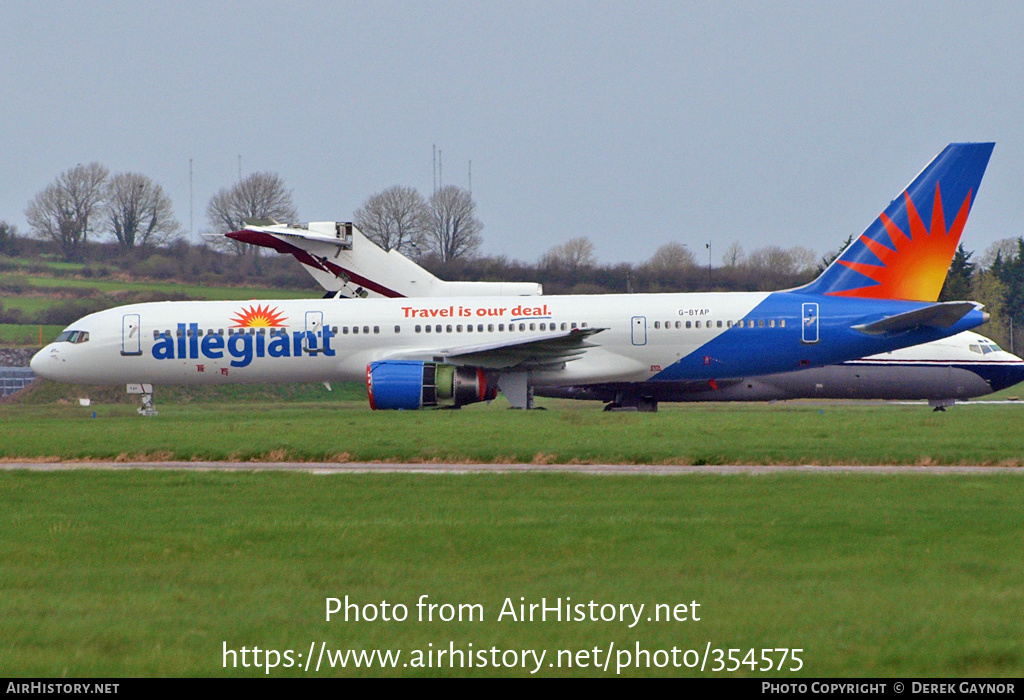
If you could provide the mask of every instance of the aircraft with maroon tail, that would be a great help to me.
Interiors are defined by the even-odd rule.
[[[291,255],[326,291],[325,297],[343,298],[459,297],[482,296],[536,296],[542,293],[541,284],[517,282],[444,281],[438,278],[396,250],[385,250],[379,247],[350,222],[311,222],[299,225],[282,224],[272,220],[247,220],[243,229],[225,234],[229,238],[239,242],[271,249],[280,254]]]
[[[32,368],[43,377],[77,383],[155,385],[365,380],[373,408],[414,409],[431,406],[458,406],[493,398],[499,388],[514,407],[530,408],[534,387],[669,382],[713,387],[717,381],[825,366],[942,339],[980,325],[988,318],[977,302],[936,302],[992,151],[992,143],[962,143],[947,146],[852,244],[814,282],[793,290],[765,292],[490,297],[365,299],[357,303],[328,299],[263,301],[242,309],[237,302],[162,302],[119,307],[84,317],[32,359]]]

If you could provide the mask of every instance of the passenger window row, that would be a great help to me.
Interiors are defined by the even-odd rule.
[[[506,323],[498,324],[479,324],[475,326],[471,324],[441,325],[415,325],[413,330],[417,333],[467,333],[476,332],[480,333],[485,332],[506,332]],[[550,332],[563,331],[589,327],[587,323],[551,323],[543,322],[541,323],[510,323],[507,328],[508,332],[523,331],[546,331]],[[395,330],[399,332],[400,327],[396,325]]]
[[[453,333],[492,332],[506,332],[506,324],[502,324],[431,325],[414,325],[415,333]],[[524,331],[545,331],[549,332],[562,331],[588,327],[588,323],[551,323],[544,322],[540,323],[507,323],[507,332]],[[287,332],[285,328],[234,328],[205,330],[205,335],[235,335],[239,334],[262,335]],[[380,326],[334,326],[330,328],[333,335],[340,335],[381,334]],[[154,341],[162,336],[171,337],[193,337],[193,329],[189,328],[183,330],[179,328],[175,331],[165,330],[153,330]],[[195,329],[196,337],[204,337],[204,329]],[[394,334],[401,334],[401,325],[394,325]],[[81,339],[72,342],[86,342]],[[68,340],[62,336],[59,340]],[[89,339],[86,332],[84,338]]]
[[[783,328],[787,325],[784,319],[746,319],[748,320],[732,321],[711,320],[705,321],[667,321],[663,323],[659,321],[654,322],[654,329],[681,329],[722,328],[743,327],[752,328],[756,327]]]

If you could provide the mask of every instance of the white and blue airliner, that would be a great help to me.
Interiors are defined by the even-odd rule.
[[[798,371],[846,362],[949,337],[983,324],[987,317],[977,302],[936,302],[992,151],[992,143],[966,143],[947,146],[854,242],[814,282],[794,290],[758,292],[604,295],[381,298],[353,302],[337,299],[273,300],[254,302],[158,302],[117,307],[81,318],[32,359],[32,369],[45,378],[83,384],[127,384],[145,387],[167,385],[365,380],[371,405],[378,409],[414,409],[436,406],[458,406],[493,398],[499,389],[515,407],[529,407],[534,388],[646,383],[715,387],[740,378]]]

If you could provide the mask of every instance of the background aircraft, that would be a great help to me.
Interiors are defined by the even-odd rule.
[[[248,222],[245,229],[225,234],[230,238],[245,243],[273,249],[279,253],[292,255],[315,280],[332,296],[342,298],[459,297],[482,296],[536,296],[542,293],[542,286],[536,283],[448,282],[441,280],[395,250],[385,251],[364,236],[355,226],[347,222],[311,222],[303,226],[290,226],[268,221]]]
[[[992,150],[992,144],[952,144],[942,151],[866,231],[815,281],[799,289],[770,293],[651,294],[598,296],[378,299],[350,303],[328,300],[272,301],[241,308],[234,302],[167,302],[120,307],[84,317],[32,359],[32,369],[47,378],[80,383],[193,384],[236,382],[366,380],[372,407],[411,409],[448,403],[455,406],[493,398],[498,387],[515,407],[530,407],[533,387],[645,382],[717,382],[833,364],[947,337],[981,324],[987,318],[974,302],[935,302]],[[926,226],[918,211],[925,211],[931,226]]]
[[[1024,381],[1024,360],[1004,350],[984,336],[968,331],[944,339],[838,364],[798,371],[711,382],[654,382],[562,387],[538,387],[536,394],[542,396],[607,402],[606,410],[620,409],[655,410],[659,401],[683,402],[730,401],[769,401],[812,398],[833,399],[925,400],[938,411],[958,401],[987,395]]]

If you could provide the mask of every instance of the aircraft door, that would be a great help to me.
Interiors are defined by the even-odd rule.
[[[632,345],[645,345],[647,341],[646,324],[646,317],[642,316],[634,316],[632,319]]]
[[[819,324],[818,303],[812,302],[802,304],[802,342],[806,344],[814,344],[819,342]]]
[[[307,311],[305,315],[305,341],[303,344],[305,350],[310,354],[315,354],[321,351],[323,347],[323,313],[319,311]]]
[[[142,354],[141,343],[140,314],[124,314],[122,322],[122,347],[121,354],[124,356],[137,356]]]

